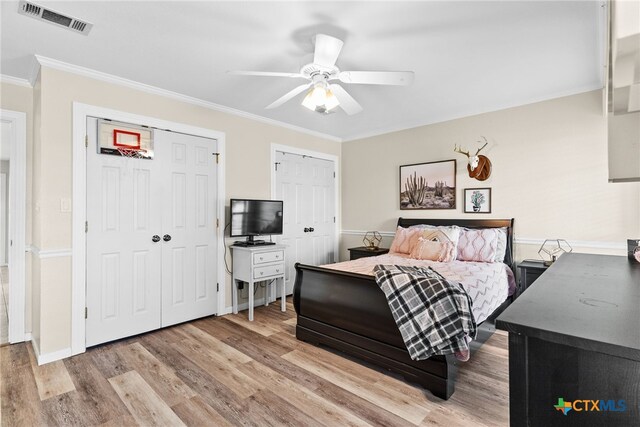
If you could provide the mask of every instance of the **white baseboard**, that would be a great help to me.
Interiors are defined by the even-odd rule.
[[[575,248],[601,249],[620,250],[626,248],[626,242],[598,241],[568,240],[568,243]],[[544,238],[516,237],[515,243],[519,245],[528,245],[541,246],[545,240]],[[364,236],[367,232],[364,230],[342,230],[340,234],[347,235]],[[387,231],[379,231],[380,235],[386,237],[394,237],[396,232]]]
[[[32,341],[32,332],[31,334],[30,332],[25,334],[25,338],[24,340],[25,342],[29,342]]]
[[[39,366],[59,360],[72,356],[71,348],[68,348],[53,352],[44,354],[41,354],[38,346],[35,340],[31,340],[32,346]]]

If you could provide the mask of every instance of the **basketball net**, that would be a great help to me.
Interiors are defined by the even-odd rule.
[[[118,147],[117,149],[121,156],[129,158],[145,158],[146,156],[146,150],[140,149],[134,149]]]

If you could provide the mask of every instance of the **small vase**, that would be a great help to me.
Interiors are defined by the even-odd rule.
[[[474,204],[473,209],[474,212],[479,212],[480,210],[480,206],[475,206]]]

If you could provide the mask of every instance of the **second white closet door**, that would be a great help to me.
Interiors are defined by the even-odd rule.
[[[216,278],[216,237],[217,165],[213,154],[216,150],[216,141],[184,134],[156,130],[154,135],[156,156],[163,159],[162,188],[163,199],[162,222],[162,326],[167,326],[216,313],[217,301]]]

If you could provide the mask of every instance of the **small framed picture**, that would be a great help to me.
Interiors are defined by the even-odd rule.
[[[491,188],[466,188],[464,191],[464,213],[491,213]]]

